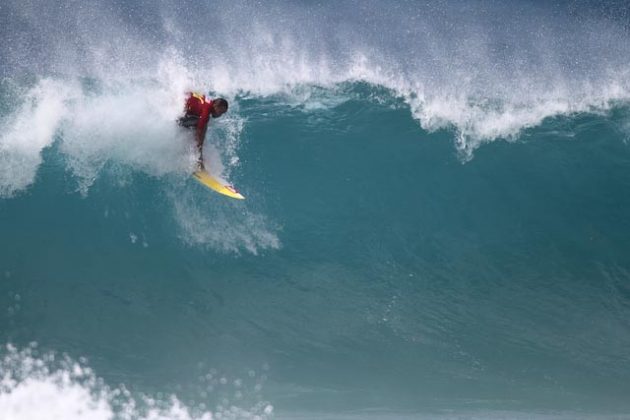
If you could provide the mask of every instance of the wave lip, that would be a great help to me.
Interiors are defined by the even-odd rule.
[[[412,113],[418,120],[423,128],[432,131],[443,129],[453,129],[456,135],[456,147],[464,159],[470,159],[477,148],[486,143],[502,139],[510,141],[517,140],[523,130],[539,126],[548,118],[564,116],[569,117],[584,113],[600,115],[608,112],[615,107],[625,107],[630,101],[630,88],[611,81],[610,85],[594,87],[587,84],[580,88],[576,86],[577,93],[558,88],[554,91],[543,92],[542,88],[528,92],[526,88],[516,89],[513,96],[498,95],[495,99],[488,97],[468,97],[464,95],[423,97],[419,99],[415,94],[404,93],[411,108]]]

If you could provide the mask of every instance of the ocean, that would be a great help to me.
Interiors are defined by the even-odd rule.
[[[2,0],[0,10],[0,419],[124,420],[307,419],[630,419],[630,6],[624,1],[292,1]],[[235,185],[247,200],[232,200],[202,187],[190,175],[196,158],[191,134],[175,125],[188,90],[228,98],[230,110],[210,125],[204,151],[208,167]]]

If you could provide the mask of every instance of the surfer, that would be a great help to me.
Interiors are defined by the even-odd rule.
[[[181,126],[190,129],[195,129],[195,139],[197,148],[199,152],[199,157],[198,164],[200,169],[204,169],[203,158],[203,145],[210,117],[214,118],[218,118],[228,110],[228,102],[223,98],[210,99],[201,94],[190,92],[186,100],[184,117],[179,118],[178,123]]]

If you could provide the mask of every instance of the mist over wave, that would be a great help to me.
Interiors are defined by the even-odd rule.
[[[140,90],[153,97],[155,83],[175,98],[184,89],[209,90],[233,97],[241,93],[265,96],[290,92],[299,85],[332,86],[348,81],[364,81],[391,89],[392,93],[405,99],[413,115],[425,129],[451,128],[457,134],[457,146],[468,159],[479,144],[499,138],[514,138],[525,128],[538,125],[548,116],[601,111],[629,98],[628,44],[627,7],[621,3],[599,2],[569,2],[552,5],[542,2],[505,3],[492,1],[442,2],[421,6],[411,3],[344,2],[331,6],[304,3],[270,2],[263,7],[244,2],[211,2],[200,6],[193,2],[127,3],[101,7],[99,2],[66,2],[62,5],[34,2],[10,2],[5,7],[3,33],[4,73],[12,77],[24,73],[37,77],[64,75],[68,77],[91,77],[108,82],[122,82],[125,89]],[[165,97],[155,108],[163,111],[168,103]],[[165,66],[172,70],[164,75]]]

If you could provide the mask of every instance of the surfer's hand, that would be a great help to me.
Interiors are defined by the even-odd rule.
[[[201,156],[197,161],[197,166],[199,170],[205,170],[203,159]]]

